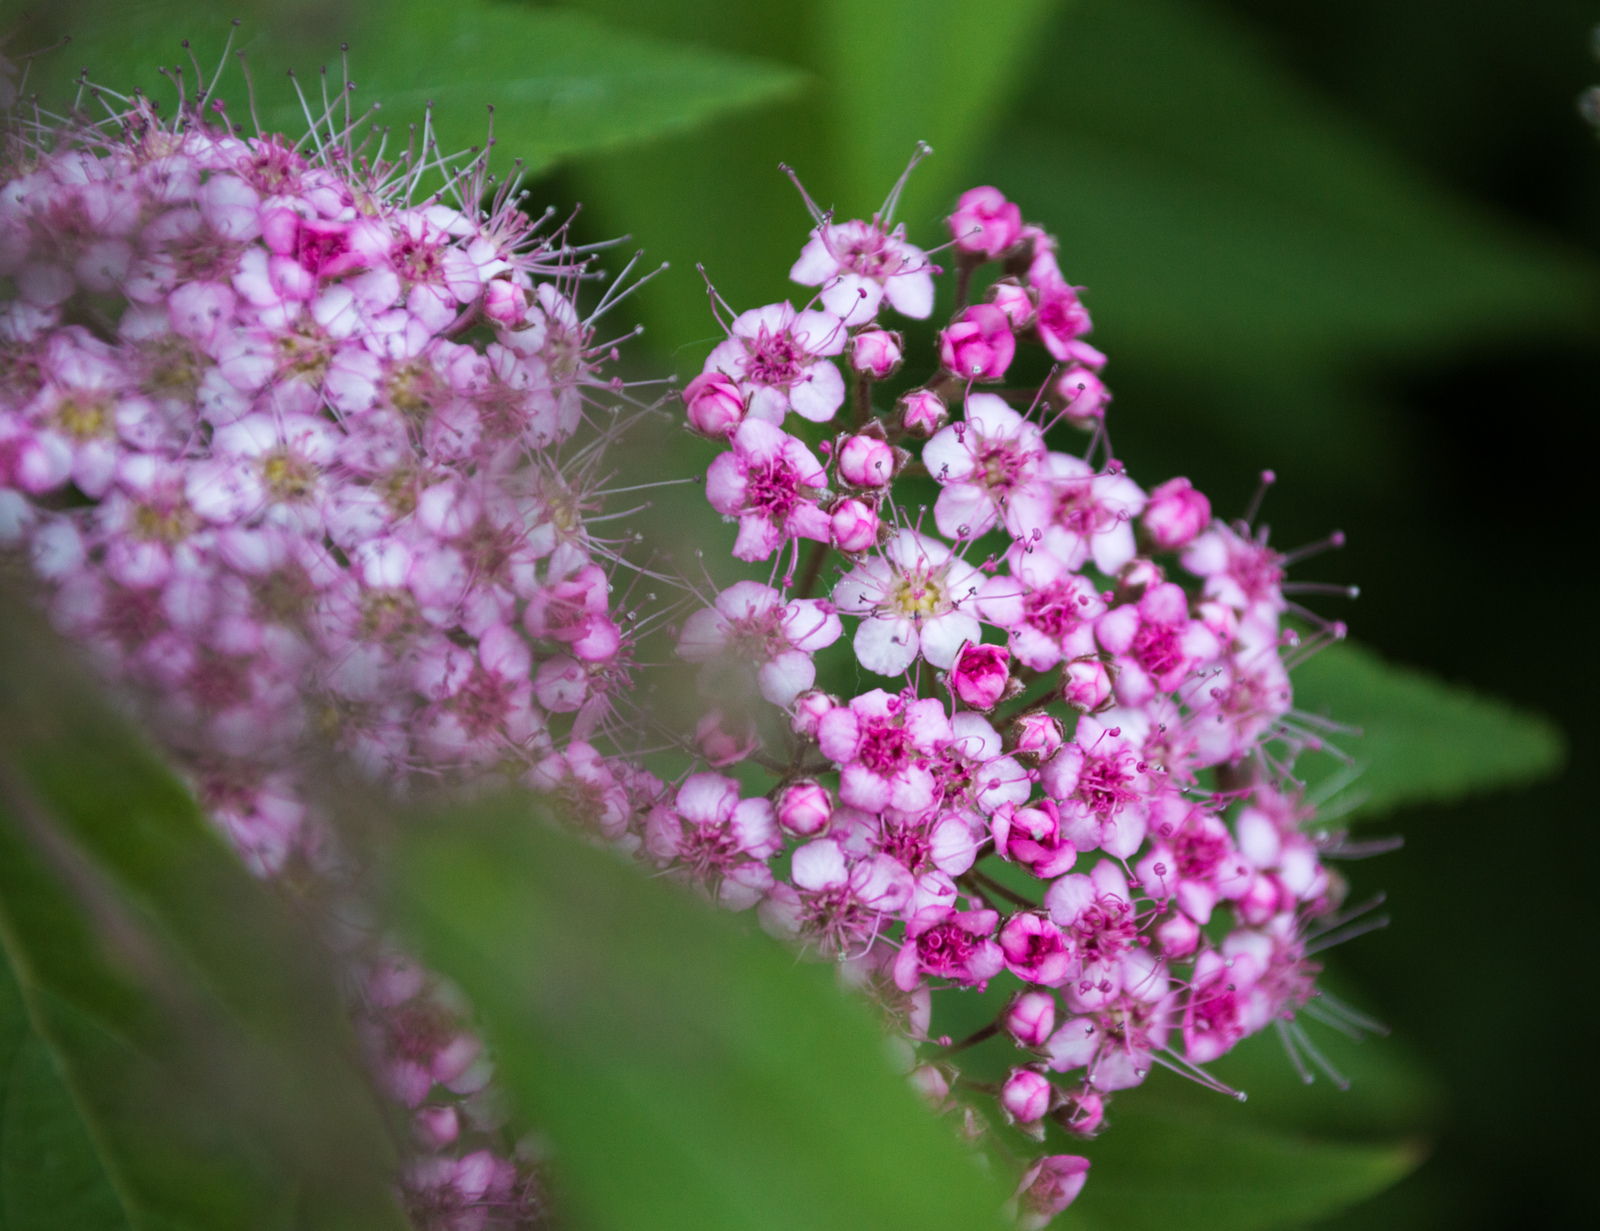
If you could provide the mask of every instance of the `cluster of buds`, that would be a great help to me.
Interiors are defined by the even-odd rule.
[[[340,876],[331,832],[315,823],[302,777],[308,749],[333,749],[390,786],[510,779],[584,800],[602,830],[660,787],[605,749],[630,672],[633,633],[611,590],[621,544],[591,534],[600,448],[624,426],[625,387],[597,374],[613,348],[595,341],[595,321],[614,295],[584,315],[576,299],[592,258],[524,213],[522,196],[487,173],[487,155],[441,158],[426,127],[406,157],[386,160],[376,129],[359,145],[343,92],[300,140],[242,134],[208,93],[183,99],[169,121],[151,100],[84,88],[103,118],[11,114],[6,123],[0,217],[0,543],[29,556],[55,626],[88,652],[105,679],[131,693],[210,813],[259,876]],[[441,998],[423,972],[340,938],[356,966],[360,1021],[382,1084],[414,1117],[418,1150],[404,1181],[421,1225],[465,1230],[527,1223],[540,1209],[534,1172],[513,1157],[484,1091],[490,1075],[461,1005]]]
[[[902,338],[879,322],[888,308],[917,319],[933,314],[935,265],[892,224],[893,197],[872,221],[837,223],[821,212],[791,277],[820,291],[800,312],[785,302],[738,314],[684,395],[690,428],[726,446],[707,471],[707,501],[739,526],[735,559],[774,562],[767,580],[739,579],[683,624],[678,649],[717,701],[698,737],[705,763],[648,815],[645,854],[812,953],[838,959],[921,1052],[912,1080],[937,1105],[978,1124],[969,1095],[993,1098],[999,1115],[1042,1143],[1047,1122],[1082,1138],[1098,1131],[1109,1098],[1163,1064],[1224,1090],[1201,1066],[1271,1024],[1299,1063],[1320,1060],[1297,1019],[1346,1013],[1314,988],[1318,942],[1342,924],[1343,881],[1323,865],[1341,839],[1317,829],[1292,772],[1295,755],[1319,736],[1292,708],[1289,667],[1344,630],[1289,602],[1285,557],[1246,519],[1228,525],[1184,477],[1145,491],[1113,456],[1105,430],[1104,356],[1085,341],[1091,319],[1057,264],[1057,243],[995,188],[967,191],[949,221],[958,282],[954,315],[937,336],[938,369],[881,409],[874,387],[902,363]],[[1000,978],[1017,988],[997,1020],[971,1040],[928,1037],[933,991],[983,987]],[[1042,1227],[1084,1184],[1088,1161],[1060,1153],[1028,1165],[1016,1200],[1023,1225]],[[848,698],[817,689],[813,656],[848,632],[860,670],[884,682]],[[1003,1083],[970,1080],[956,1062],[964,1045],[1008,1035],[1018,1052]],[[1039,346],[1055,364],[1041,389],[1003,387],[1021,347]],[[825,424],[849,404],[852,427],[812,448],[785,428],[789,415]],[[937,483],[932,532],[905,517],[909,482]],[[766,794],[749,796],[719,769],[745,761],[776,778]],[[1060,424],[1090,433],[1082,456],[1051,449]],[[839,573],[827,597],[812,596],[830,553]],[[967,303],[975,275],[998,266],[979,303]]]

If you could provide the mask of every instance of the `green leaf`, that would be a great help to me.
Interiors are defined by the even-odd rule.
[[[1004,1191],[987,1179],[947,1125],[929,1115],[889,1067],[883,1035],[861,1002],[841,992],[828,968],[805,964],[740,919],[720,912],[543,822],[527,798],[507,797],[443,815],[402,840],[396,880],[399,909],[429,962],[461,983],[487,1024],[507,1091],[553,1141],[556,1177],[584,1225],[601,1229],[823,1231],[851,1228],[970,1231],[999,1224]]]
[[[0,1226],[7,1231],[53,1231],[64,1226],[80,1231],[127,1231],[130,1223],[76,1106],[44,1042],[31,1030],[22,997],[5,959],[0,954]]]
[[[928,141],[936,155],[913,173],[898,213],[914,230],[930,233],[950,194],[967,171],[976,146],[1028,80],[1042,45],[1039,35],[1059,5],[1056,0],[995,0],[979,5],[956,0],[882,0],[867,5],[852,0],[820,0],[818,21],[824,33],[829,83],[835,108],[834,154],[841,168],[840,217],[870,217],[905,167],[917,141]]]
[[[1421,1161],[1421,1148],[1414,1144],[1360,1145],[1315,1141],[1251,1125],[1241,1118],[1180,1108],[1159,1108],[1123,1095],[1108,1116],[1108,1131],[1087,1146],[1076,1149],[1091,1158],[1090,1184],[1057,1225],[1061,1231],[1152,1231],[1156,1228],[1181,1227],[1188,1231],[1255,1231],[1325,1216],[1372,1196],[1398,1181]]]
[[[1360,729],[1360,735],[1332,735],[1329,741],[1354,758],[1348,765],[1325,752],[1308,752],[1297,765],[1326,816],[1356,810],[1363,816],[1377,815],[1408,803],[1449,801],[1475,792],[1533,780],[1557,771],[1566,756],[1561,732],[1545,718],[1436,679],[1416,669],[1389,664],[1364,647],[1344,643],[1324,650],[1296,669],[1293,677],[1296,709]]]
[[[1075,6],[1055,26],[1042,60],[1048,65],[989,148],[982,172],[1061,237],[1063,271],[1089,287],[1101,344],[1120,369],[1158,370],[1186,388],[1173,411],[1206,416],[1273,444],[1276,462],[1349,472],[1385,453],[1370,414],[1352,424],[1346,386],[1355,366],[1536,326],[1581,327],[1592,312],[1597,270],[1580,255],[1523,234],[1434,185],[1347,121],[1277,63],[1246,23],[1211,6],[1170,0],[1119,0]],[[1198,370],[1210,395],[1199,402],[1188,391]]]
[[[0,831],[0,938],[37,1035],[47,1048],[131,1225],[170,1228],[397,1228],[406,1225],[392,1192],[394,1153],[375,1101],[354,1060],[352,1039],[331,979],[315,958],[320,943],[291,921],[233,857],[181,787],[121,720],[110,715],[31,614],[9,599],[0,614]],[[35,1174],[5,1193],[6,1206],[36,1198],[47,1181],[96,1202],[92,1168],[69,1152],[76,1135],[59,1120],[63,1107],[24,1042],[22,1079],[13,1060],[7,1115],[37,1114],[35,1148],[67,1150],[53,1179]],[[20,1146],[8,1142],[4,1154],[14,1168]]]
[[[406,124],[420,122],[430,100],[434,131],[445,154],[482,144],[488,133],[488,107],[495,106],[494,131],[502,171],[517,157],[535,171],[578,153],[612,149],[691,128],[712,117],[794,92],[803,76],[790,68],[617,31],[578,13],[479,0],[440,4],[427,0],[338,0],[318,6],[314,23],[297,0],[268,0],[240,29],[240,42],[255,76],[263,123],[296,136],[305,129],[305,117],[284,79],[284,69],[295,68],[316,112],[324,110],[319,68],[329,64],[336,117],[345,113],[338,101],[340,42],[348,42],[351,77],[359,84],[354,113],[375,102],[383,104],[375,121],[392,128],[391,150],[406,148]],[[158,66],[187,62],[178,44],[188,37],[207,76],[212,73],[237,4],[128,3],[81,0],[35,22],[75,36],[70,51],[40,57],[42,80],[59,95],[82,64],[95,80],[127,93],[137,85],[160,99],[173,96],[157,74]],[[241,74],[230,66],[220,91],[235,122],[248,122],[248,97]]]

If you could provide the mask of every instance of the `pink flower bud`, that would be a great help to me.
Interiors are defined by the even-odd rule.
[[[1031,713],[1020,716],[1013,725],[1016,743],[1014,750],[1016,754],[1040,760],[1048,759],[1059,749],[1065,738],[1061,722],[1046,713]]]
[[[914,435],[925,438],[930,437],[946,425],[949,418],[948,408],[938,395],[927,389],[917,389],[903,396],[898,403],[900,417],[906,431]]]
[[[849,553],[855,553],[867,550],[877,542],[880,526],[880,520],[875,510],[864,501],[852,497],[840,502],[833,512],[830,525],[833,542],[839,550]]]
[[[453,1106],[432,1106],[419,1109],[414,1117],[414,1130],[419,1140],[430,1149],[439,1150],[455,1141],[459,1133],[459,1122],[456,1110]]]
[[[1052,1155],[1040,1159],[1023,1175],[1015,1198],[1018,1203],[1017,1223],[1021,1231],[1042,1231],[1054,1217],[1069,1206],[1083,1188],[1090,1166],[1089,1160],[1080,1156]]]
[[[812,836],[822,831],[830,819],[833,807],[831,795],[826,788],[814,780],[801,779],[788,786],[779,797],[777,807],[777,820],[784,829],[801,836]]]
[[[725,438],[744,420],[746,410],[744,400],[735,382],[721,372],[711,371],[695,377],[684,390],[682,396],[687,408],[687,416],[691,428],[700,434],[714,438]]]
[[[974,709],[989,710],[1003,697],[1010,679],[1010,652],[1006,647],[967,642],[959,651],[950,673],[950,685],[955,694],[966,704]]]
[[[1095,373],[1083,367],[1072,367],[1062,373],[1053,384],[1052,401],[1066,420],[1079,428],[1088,429],[1104,418],[1105,408],[1110,400],[1109,390]]]
[[[1176,550],[1188,545],[1211,521],[1211,507],[1207,497],[1193,487],[1187,478],[1177,477],[1159,486],[1151,494],[1143,515],[1144,528],[1157,548],[1164,550]]]
[[[947,221],[959,252],[993,258],[1013,246],[1021,236],[1022,222],[1019,206],[1008,201],[998,189],[986,186],[971,189],[960,196],[957,209]]]
[[[853,369],[875,380],[885,379],[900,367],[903,356],[903,336],[897,332],[874,328],[869,328],[857,333],[850,343],[850,362]]]
[[[719,768],[745,759],[761,745],[759,735],[753,723],[746,721],[742,730],[737,733],[728,731],[723,712],[719,709],[712,709],[701,718],[695,728],[695,742],[711,767]]]
[[[1028,291],[1015,280],[1007,278],[994,284],[989,290],[986,300],[1003,311],[1014,332],[1019,332],[1030,324],[1035,314],[1035,305]]]
[[[920,1065],[909,1074],[909,1079],[915,1091],[928,1102],[936,1107],[940,1106],[949,1095],[949,1083],[943,1072],[931,1065]]]
[[[837,455],[838,473],[845,482],[857,487],[874,488],[887,485],[894,475],[895,459],[893,448],[884,441],[873,436],[858,435],[847,438],[840,447]]]
[[[999,1101],[1007,1113],[1015,1120],[1029,1125],[1039,1120],[1049,1111],[1054,1091],[1048,1079],[1031,1069],[1017,1068],[1012,1070],[1002,1088]]]
[[[964,379],[979,381],[997,381],[1003,378],[1015,354],[1015,340],[1005,313],[993,305],[980,304],[967,307],[956,320],[939,334],[941,362],[945,369]]]
[[[1199,925],[1183,913],[1175,913],[1156,927],[1156,937],[1163,953],[1170,958],[1182,958],[1193,952],[1198,944],[1200,933]]]
[[[1015,1039],[1019,1046],[1031,1048],[1042,1047],[1055,1029],[1056,1005],[1054,996],[1047,992],[1029,991],[1017,996],[1007,1009],[1004,1018],[1004,1029]]]
[[[526,313],[527,305],[526,294],[522,288],[505,279],[493,279],[485,288],[483,298],[484,315],[495,322],[508,326],[519,324]]]
[[[1067,1131],[1079,1136],[1090,1137],[1096,1134],[1102,1123],[1104,1112],[1104,1098],[1087,1087],[1065,1096],[1064,1105],[1058,1109],[1055,1119]]]
[[[1064,700],[1075,709],[1087,713],[1097,709],[1109,698],[1112,688],[1110,678],[1103,663],[1093,659],[1070,661],[1064,668],[1062,676],[1062,695]]]
[[[818,725],[824,716],[830,712],[840,704],[836,698],[819,690],[813,689],[800,694],[794,702],[794,715],[791,728],[799,735],[810,738],[815,737]]]

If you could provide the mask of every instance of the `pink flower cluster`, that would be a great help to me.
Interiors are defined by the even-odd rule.
[[[955,314],[937,336],[938,370],[882,410],[874,386],[901,363],[901,337],[879,322],[885,309],[929,317],[935,269],[886,219],[838,224],[822,216],[791,276],[820,290],[813,306],[770,305],[738,315],[684,395],[690,427],[725,446],[707,472],[707,500],[738,528],[735,559],[774,562],[772,579],[736,581],[683,624],[678,653],[696,664],[715,709],[698,734],[700,755],[717,768],[744,761],[774,774],[771,791],[745,798],[733,777],[695,772],[649,815],[644,853],[813,953],[839,958],[923,1053],[912,1080],[937,1105],[975,1116],[963,1093],[991,1096],[1000,1115],[1043,1142],[1046,1122],[1082,1138],[1097,1132],[1109,1098],[1164,1065],[1219,1085],[1199,1067],[1271,1024],[1296,1056],[1318,1056],[1295,1018],[1336,1013],[1314,988],[1316,939],[1340,905],[1344,883],[1323,866],[1338,838],[1316,833],[1292,772],[1295,753],[1317,737],[1293,712],[1288,662],[1344,629],[1292,608],[1308,642],[1286,622],[1285,559],[1247,524],[1217,521],[1206,497],[1181,477],[1147,491],[1112,457],[1103,422],[1107,395],[1079,291],[1060,275],[1054,241],[992,187],[966,192],[949,221],[959,278]],[[982,987],[999,978],[1016,988],[1000,1017],[971,1041],[928,1038],[933,991]],[[1029,1166],[1016,1197],[1023,1225],[1041,1227],[1082,1188],[1088,1161],[1054,1154]],[[848,634],[860,672],[883,681],[851,697],[816,689],[815,654]],[[960,1073],[959,1049],[998,1034],[1018,1049],[1005,1081],[986,1085]],[[1030,343],[1057,364],[1041,390],[997,388]],[[894,491],[920,479],[938,484],[931,531],[899,514],[914,498]],[[815,448],[787,417],[825,424],[849,402],[852,424]],[[1084,456],[1053,449],[1061,422],[1093,433]],[[810,596],[830,552],[840,564],[828,598]],[[965,303],[974,273],[998,263],[980,303]]]
[[[485,158],[443,159],[425,137],[421,156],[388,162],[324,116],[299,145],[274,135],[243,138],[205,98],[164,123],[149,101],[119,99],[103,121],[12,122],[0,195],[0,276],[11,289],[0,306],[0,542],[29,554],[57,628],[88,650],[106,679],[131,691],[214,817],[258,875],[301,869],[338,878],[330,834],[313,823],[297,772],[308,747],[334,748],[389,785],[508,778],[584,800],[597,828],[616,832],[659,785],[599,750],[630,674],[632,640],[611,593],[617,546],[590,534],[598,450],[619,428],[621,384],[600,378],[593,322],[575,304],[588,259],[537,227],[510,186],[494,187]],[[419,1152],[405,1183],[424,1224],[463,1231],[519,1219],[537,1184],[501,1147],[478,1044],[420,969],[376,957],[361,978],[361,1022],[383,1085],[414,1115]]]

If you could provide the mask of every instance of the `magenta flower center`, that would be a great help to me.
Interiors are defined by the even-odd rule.
[[[799,346],[789,332],[769,333],[763,325],[754,338],[746,341],[748,356],[746,370],[748,379],[758,384],[776,387],[787,387],[803,378],[805,366],[810,359],[809,354]]]
[[[760,513],[775,525],[783,525],[800,500],[800,481],[792,468],[779,458],[772,461],[751,464],[746,471],[746,505],[751,511]]]
[[[1127,766],[1132,754],[1119,752],[1106,756],[1086,756],[1075,794],[1085,805],[1102,817],[1110,815],[1138,798],[1139,793],[1132,787],[1133,775]]]
[[[909,734],[901,727],[888,722],[875,722],[863,726],[856,760],[870,770],[881,776],[890,776],[906,768],[913,760],[916,750]]]
[[[932,973],[957,977],[963,976],[978,942],[973,935],[955,924],[947,922],[932,927],[915,939],[923,966]]]

